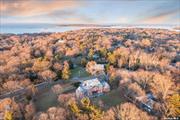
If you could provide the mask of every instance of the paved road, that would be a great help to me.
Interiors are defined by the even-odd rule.
[[[9,97],[14,97],[24,95],[28,90],[27,86],[26,88],[23,88],[15,90],[11,92],[6,93],[2,95],[0,95],[0,99],[3,99]],[[60,84],[64,83],[64,80],[58,80],[56,81],[49,82],[45,82],[38,84],[35,85],[35,86],[38,91],[41,91],[46,88],[56,84]],[[69,80],[68,80],[67,84],[72,84],[77,82],[81,82],[86,80],[95,78],[103,76],[101,75],[97,76],[93,76],[81,78],[73,78]]]

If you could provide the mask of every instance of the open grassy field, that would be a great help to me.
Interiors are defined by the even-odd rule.
[[[35,104],[38,112],[39,111],[45,111],[50,107],[57,106],[58,105],[57,96],[51,89],[47,89],[46,92],[42,93],[43,94],[38,95],[36,99],[38,99],[34,102]]]

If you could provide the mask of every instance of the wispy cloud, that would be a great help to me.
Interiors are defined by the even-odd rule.
[[[157,24],[164,23],[168,23],[168,21],[175,15],[180,13],[177,11],[172,11],[174,12],[165,13],[152,16],[145,18],[139,22],[141,22],[147,24]],[[180,18],[176,18],[179,19],[180,19]]]
[[[39,22],[48,22],[63,23],[61,22],[68,23],[80,23],[94,22],[93,18],[85,14],[80,13],[77,9],[76,11],[75,9],[80,7],[86,5],[86,1],[68,0],[67,1],[63,0],[1,0],[0,3],[1,4],[0,11],[1,16],[3,16],[3,18],[0,18],[5,22],[9,22],[10,17],[11,18],[15,18],[14,22],[26,22],[30,23]],[[18,20],[21,19],[21,21]]]
[[[46,15],[50,17],[51,17],[55,20],[60,21],[64,20],[65,23],[84,23],[91,22],[95,22],[95,20],[90,16],[86,14],[80,13],[79,11],[75,10],[61,10],[59,11],[55,11],[48,14]]]
[[[49,0],[0,0],[0,18],[1,24],[8,23],[53,23],[90,23],[103,24],[112,23],[137,24],[141,23],[154,24],[174,23],[178,23],[180,20],[180,0],[160,0],[156,1],[142,0],[126,0],[128,1],[120,0],[113,0],[111,1],[103,0]]]
[[[58,10],[70,9],[76,7],[77,7],[83,3],[80,1],[78,2],[74,0],[69,1],[59,0],[1,0],[0,3],[1,4],[0,11],[2,15],[8,16],[34,16],[43,14],[47,14]]]
[[[143,13],[138,16],[144,16],[139,18],[141,19],[138,19],[138,20],[140,23],[151,24],[169,23],[170,21],[168,20],[170,20],[175,16],[177,16],[176,21],[180,21],[180,1],[178,0],[173,0],[169,3],[164,3],[163,5],[157,6],[153,8],[143,12]]]

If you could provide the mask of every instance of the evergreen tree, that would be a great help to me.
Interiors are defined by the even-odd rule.
[[[109,63],[114,65],[116,63],[116,59],[114,54],[112,53],[108,53],[108,58],[107,58],[109,62]]]
[[[88,55],[89,58],[92,59],[94,54],[94,53],[93,49],[90,49]]]
[[[67,61],[66,62],[65,60],[64,65],[62,72],[62,77],[65,81],[66,80],[70,78],[70,74],[69,65]]]

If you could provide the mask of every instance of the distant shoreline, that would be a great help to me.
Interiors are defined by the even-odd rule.
[[[162,26],[154,25],[124,25],[126,24],[118,25],[120,24],[109,25],[91,24],[62,24],[58,25],[52,24],[40,24],[38,27],[38,24],[28,24],[28,26],[21,24],[21,26],[19,27],[13,24],[14,25],[9,25],[6,27],[1,27],[0,32],[0,34],[41,34],[50,33],[61,32],[65,32],[77,30],[86,29],[157,29],[168,30],[173,31],[180,32],[180,27],[176,26],[168,25],[160,25]]]
[[[174,27],[172,26],[176,27],[180,27],[179,26],[178,24],[59,24],[56,26],[65,27],[114,27],[119,26],[126,27],[141,26],[168,26],[171,27],[169,26]]]

